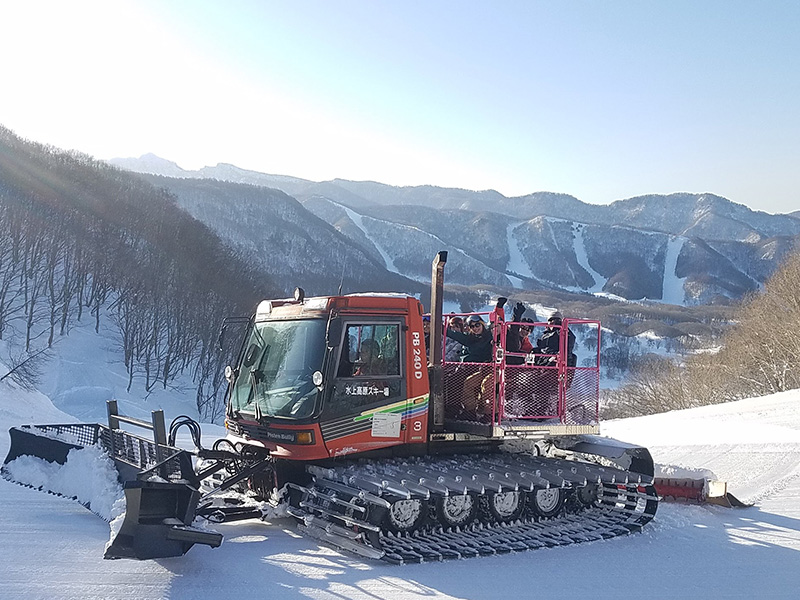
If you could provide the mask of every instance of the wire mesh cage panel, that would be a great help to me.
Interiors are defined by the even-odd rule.
[[[489,422],[499,410],[496,392],[496,369],[494,363],[446,363],[443,367],[444,373],[444,384],[445,418],[457,420],[479,422]]]
[[[598,369],[577,367],[567,369],[566,385],[564,391],[564,423],[571,425],[589,425],[598,423],[598,403],[599,373]]]
[[[93,445],[98,442],[99,430],[102,427],[98,424],[54,424],[50,425],[40,425],[22,426],[35,431],[37,435],[41,435],[79,446],[83,447]]]
[[[113,459],[129,464],[138,470],[145,471],[168,459],[177,456],[181,450],[170,446],[158,445],[152,441],[135,435],[123,430],[115,429],[100,426],[100,443]],[[176,461],[168,461],[162,470],[161,475],[166,475],[171,478],[180,476],[180,464]]]
[[[599,321],[564,319],[561,325],[546,323],[504,323],[500,341],[506,350],[498,362],[501,419],[557,420],[565,425],[588,425],[597,423],[599,391],[599,346],[600,326]]]
[[[503,415],[508,418],[530,418],[543,419],[556,418],[558,414],[559,385],[557,368],[553,367],[529,366],[518,366],[506,365],[504,369],[504,390]]]
[[[601,331],[599,321],[583,320],[566,320],[568,327],[575,337],[573,353],[565,369],[562,397],[563,417],[564,422],[569,425],[592,425],[597,423],[599,418],[600,356],[600,339]]]
[[[178,458],[182,450],[170,446],[162,445],[120,429],[113,429],[101,424],[77,423],[79,424],[68,424],[24,425],[11,430],[13,448],[9,453],[6,463],[21,455],[31,455],[47,461],[63,464],[69,459],[69,453],[75,450],[96,446],[103,450],[116,464],[118,471],[122,468],[129,474],[143,472],[159,466],[158,473],[162,478],[179,479],[183,476],[182,467]]]

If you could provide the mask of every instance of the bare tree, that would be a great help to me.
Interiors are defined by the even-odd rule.
[[[7,358],[7,362],[10,366],[9,370],[0,377],[0,381],[10,378],[13,381],[25,389],[33,391],[39,383],[43,366],[49,358],[48,351],[50,347],[44,347],[29,353],[25,352],[11,353]]]

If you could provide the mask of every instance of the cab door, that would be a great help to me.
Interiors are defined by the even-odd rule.
[[[320,427],[330,456],[341,456],[406,443],[408,433],[402,419],[407,410],[407,389],[405,375],[405,348],[402,335],[404,319],[350,318],[343,319],[334,372],[333,385],[329,386],[322,410]]]

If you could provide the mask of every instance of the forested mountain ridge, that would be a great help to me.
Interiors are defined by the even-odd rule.
[[[388,273],[423,282],[429,277],[429,258],[442,246],[452,250],[447,281],[464,286],[488,285],[510,294],[514,290],[557,290],[580,293],[611,294],[633,300],[646,299],[686,305],[733,301],[758,289],[800,240],[800,220],[790,215],[768,215],[711,194],[681,194],[641,196],[602,206],[586,204],[567,194],[539,193],[510,199],[494,191],[477,192],[428,186],[396,187],[378,183],[337,180],[317,183],[301,179],[253,172],[225,164],[186,172],[173,163],[150,155],[137,159],[116,159],[111,162],[138,171],[172,176],[158,183],[171,189],[190,212],[258,261],[268,260],[286,289],[290,284],[281,273],[306,259],[328,263],[317,268],[330,278],[338,273],[356,289],[396,284],[401,291],[409,291],[409,282],[387,279]],[[330,243],[282,244],[298,252],[271,254],[259,237],[264,233],[246,227],[232,235],[234,213],[240,219],[282,222],[275,214],[276,200],[266,200],[280,190],[295,198],[319,220],[295,211],[290,223],[305,222],[304,237],[322,241],[330,236],[319,223],[320,218],[350,240],[350,244],[320,257],[313,250],[330,247]],[[346,266],[354,259],[340,260],[341,252],[350,257],[355,249],[357,265],[367,258],[368,276],[350,283]],[[247,183],[259,186],[264,202],[253,202],[253,192],[244,190]],[[334,290],[330,284],[317,279],[326,294]],[[190,183],[198,180],[218,182],[213,186]]]
[[[224,315],[250,313],[259,298],[277,293],[267,273],[252,268],[226,247],[208,227],[186,214],[166,190],[154,187],[139,177],[90,157],[23,140],[0,126],[0,340],[12,341],[30,356],[52,345],[79,320],[93,319],[99,328],[101,313],[110,315],[116,329],[129,380],[140,382],[147,392],[157,386],[167,387],[179,374],[190,375],[197,388],[198,411],[204,416],[212,416],[219,405],[216,398],[221,382],[220,356],[215,347],[219,324]]]
[[[376,189],[376,199],[392,200],[392,186],[337,181],[317,184],[293,178],[265,175],[257,186],[236,167],[225,166],[226,172],[243,180],[236,183],[210,178],[135,175],[82,155],[20,140],[7,130],[0,130],[0,339],[13,335],[31,354],[59,339],[78,319],[99,324],[101,315],[111,315],[130,384],[135,381],[146,390],[168,386],[180,376],[193,377],[200,416],[213,418],[220,405],[222,355],[215,348],[221,316],[250,313],[258,299],[288,295],[296,284],[314,294],[389,291],[417,294],[427,302],[431,257],[440,249],[450,249],[447,278],[467,304],[477,307],[497,292],[525,300],[529,305],[549,301],[578,315],[600,317],[619,333],[606,336],[619,352],[607,361],[619,373],[637,351],[627,337],[656,330],[668,337],[718,335],[719,313],[670,314],[665,323],[656,323],[665,313],[595,298],[591,293],[604,292],[629,297],[702,302],[715,293],[734,298],[757,287],[794,242],[789,234],[750,242],[683,237],[632,226],[585,223],[546,214],[524,219],[487,209],[501,195],[426,187],[404,189],[405,201],[389,205],[362,197],[365,189]],[[562,194],[539,194],[536,201],[549,208],[590,206]],[[479,197],[481,210],[436,207],[439,197],[464,205]],[[682,298],[666,294],[676,281],[682,285]],[[423,189],[429,205],[411,204]],[[294,195],[276,189],[277,185],[294,188]]]
[[[294,177],[256,172],[223,163],[193,171],[182,169],[172,162],[151,154],[136,158],[115,158],[108,162],[131,171],[182,178],[200,178],[252,184],[281,190],[303,202],[312,197],[323,197],[354,208],[373,206],[425,206],[437,209],[500,213],[519,220],[527,220],[537,216],[546,216],[588,223],[634,227],[676,235],[691,236],[699,232],[704,240],[761,241],[774,236],[795,236],[800,234],[800,211],[788,214],[773,214],[757,211],[710,193],[651,194],[618,200],[607,205],[588,204],[566,193],[538,192],[516,197],[507,197],[493,190],[475,191],[426,185],[400,187],[374,182],[337,179],[323,182],[315,182]]]
[[[272,281],[283,286],[283,293],[288,294],[298,285],[311,294],[333,294],[342,284],[344,293],[356,291],[403,291],[407,293],[423,293],[426,288],[417,282],[387,270],[381,257],[371,254],[358,243],[321,218],[306,210],[301,203],[279,190],[247,184],[232,183],[209,179],[194,179],[145,176],[146,180],[169,191],[184,210],[216,232],[226,243],[249,261],[270,274]]]

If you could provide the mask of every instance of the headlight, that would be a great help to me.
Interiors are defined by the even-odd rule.
[[[295,440],[297,444],[306,445],[313,444],[314,440],[313,439],[313,431],[301,431],[297,432]]]

